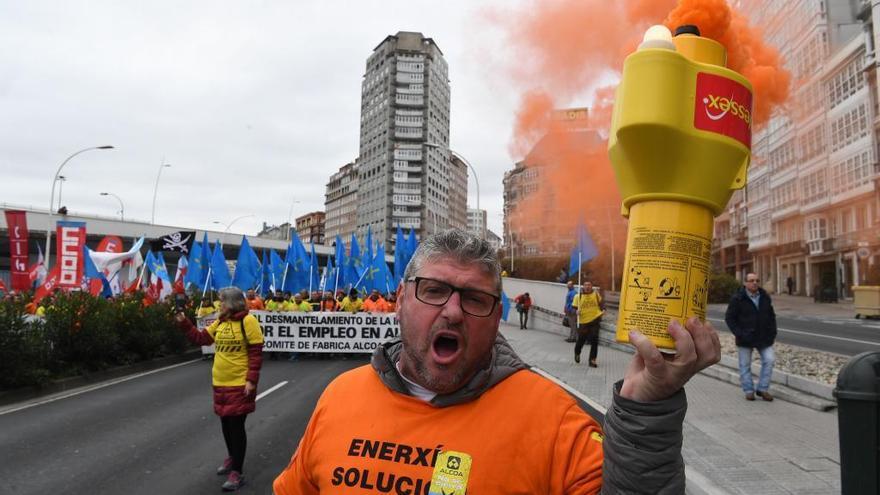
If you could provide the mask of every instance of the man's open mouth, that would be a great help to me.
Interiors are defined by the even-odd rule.
[[[444,332],[435,335],[432,345],[433,352],[435,361],[439,363],[444,364],[453,361],[459,353],[461,348],[460,336],[453,333]]]

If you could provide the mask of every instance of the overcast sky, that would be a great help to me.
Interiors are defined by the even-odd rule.
[[[419,31],[435,40],[447,59],[451,82],[451,147],[469,160],[479,174],[481,207],[488,210],[489,228],[501,235],[502,175],[515,162],[507,150],[519,91],[504,75],[504,33],[486,21],[486,10],[512,4],[508,1],[210,1],[69,1],[65,2],[0,0],[0,187],[0,203],[47,208],[54,170],[73,152],[90,146],[113,145],[116,150],[87,152],[71,160],[64,169],[63,202],[70,211],[111,216],[119,209],[118,201],[98,194],[107,191],[123,198],[126,219],[150,220],[154,182],[163,159],[172,166],[163,170],[158,191],[156,223],[222,231],[213,221],[229,222],[242,215],[256,215],[236,222],[231,231],[255,235],[263,221],[273,224],[285,223],[294,200],[293,217],[323,208],[327,177],[358,154],[360,86],[367,56],[388,35],[401,30]],[[469,206],[475,205],[474,181],[470,179]]]

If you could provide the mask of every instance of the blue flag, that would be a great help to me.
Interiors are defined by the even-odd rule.
[[[331,289],[335,283],[336,274],[336,270],[333,264],[333,257],[327,256],[327,263],[321,281],[321,285],[320,290],[323,292]]]
[[[311,250],[309,264],[309,289],[310,293],[319,290],[321,276],[314,245],[314,243],[311,243]]]
[[[400,226],[398,225],[395,240],[394,265],[394,271],[393,278],[395,287],[399,284],[403,277],[405,271],[407,258],[407,242]]]
[[[345,287],[347,283],[346,274],[346,264],[345,245],[343,240],[337,234],[335,244],[335,272],[333,277],[327,284],[333,286],[334,296],[339,287]]]
[[[569,268],[569,276],[571,277],[580,270],[582,264],[594,258],[599,253],[584,224],[579,222],[576,233],[577,237],[574,249],[572,250]]]
[[[250,246],[246,236],[243,236],[232,281],[232,285],[238,287],[244,291],[254,288],[260,280],[260,264],[259,259],[256,254]]]
[[[164,260],[161,256],[161,251],[158,256],[154,255],[152,251],[149,251],[145,263],[148,270],[159,278],[166,282],[171,283],[171,279],[164,264]]]
[[[373,260],[373,267],[370,269],[375,271],[373,282],[373,289],[378,290],[384,294],[394,291],[396,287],[393,276],[385,260],[385,251],[383,245],[377,244],[376,254]]]
[[[356,284],[361,278],[363,267],[363,263],[359,247],[356,236],[352,232],[351,239],[351,243],[349,255],[346,266],[346,275],[345,275],[347,284]]]
[[[285,267],[286,265],[284,261],[273,249],[270,254],[270,259],[271,269],[270,276],[272,280],[271,284],[273,291],[283,290],[282,287],[282,280],[284,276]]]
[[[409,236],[407,240],[407,256],[406,262],[408,263],[416,251],[418,246],[418,242],[415,231],[411,227],[410,231]]]
[[[262,252],[261,275],[260,279],[259,292],[261,296],[267,295],[271,287],[271,282],[272,280],[271,275],[270,264],[268,260],[265,248]]]
[[[218,290],[227,287],[231,285],[231,281],[228,269],[224,255],[222,245],[218,242],[214,249],[210,264],[211,272],[211,289]]]
[[[200,287],[203,277],[203,271],[207,268],[202,266],[202,245],[199,241],[195,241],[191,249],[186,274],[184,278],[184,286],[195,285]]]
[[[501,298],[502,310],[502,319],[507,322],[510,308],[510,300],[502,290]]]
[[[205,232],[203,236],[201,258],[201,266],[202,272],[199,281],[199,287],[206,287],[207,281],[208,273],[212,256],[212,251],[208,239],[207,232]]]

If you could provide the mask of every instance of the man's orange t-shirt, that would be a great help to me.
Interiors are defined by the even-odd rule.
[[[545,378],[525,369],[515,373],[488,390],[476,401],[445,407],[436,407],[417,398],[395,392],[384,385],[371,367],[363,366],[342,375],[329,385],[318,402],[309,424],[289,465],[276,479],[273,486],[275,495],[382,493],[428,494],[435,458],[441,450],[468,454],[472,460],[467,487],[467,494],[595,494],[601,490],[603,454],[601,428],[565,391]]]
[[[253,298],[255,299],[246,299],[248,308],[250,310],[266,310],[264,305],[263,300],[258,297]]]
[[[374,301],[369,297],[363,301],[362,307],[362,311],[374,313],[379,312],[389,312],[388,305],[386,300],[380,296]]]

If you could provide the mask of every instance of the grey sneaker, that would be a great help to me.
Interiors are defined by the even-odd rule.
[[[752,392],[747,392],[745,395],[745,399],[748,401],[754,401],[755,399],[755,394]]]
[[[223,491],[236,491],[245,484],[245,480],[242,474],[237,471],[230,471],[226,481],[225,481],[221,487]]]
[[[227,475],[231,471],[232,463],[233,461],[231,457],[227,457],[223,462],[222,465],[217,468],[216,473],[218,475]]]

